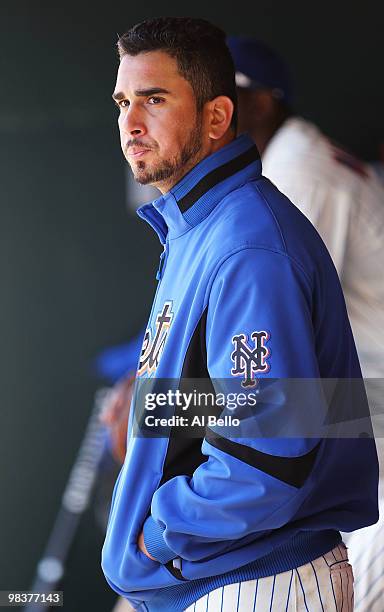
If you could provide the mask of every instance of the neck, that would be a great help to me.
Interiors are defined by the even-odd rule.
[[[182,169],[167,180],[154,184],[153,184],[163,195],[168,192],[201,161],[207,157],[213,154],[231,142],[235,137],[234,131],[228,130],[226,134],[220,139],[210,139],[206,147],[202,147],[199,151],[188,163],[184,165]]]
[[[254,128],[251,132],[251,136],[255,143],[261,156],[263,154],[269,142],[284,122],[288,115],[284,114],[277,114],[272,117],[270,121],[266,122],[262,122]]]

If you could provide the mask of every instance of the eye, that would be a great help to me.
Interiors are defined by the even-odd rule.
[[[153,104],[151,105],[156,105],[162,102],[164,102],[164,98],[163,98],[156,96],[152,96],[148,98],[148,103]]]
[[[119,101],[115,100],[115,106],[120,110],[129,106],[129,104],[130,104],[128,100],[123,100]]]

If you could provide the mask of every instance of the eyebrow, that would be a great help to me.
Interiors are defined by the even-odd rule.
[[[163,88],[158,87],[154,87],[152,88],[136,90],[135,89],[134,95],[140,97],[144,97],[153,95],[158,94],[167,94],[171,93],[167,90]],[[116,101],[121,100],[126,98],[125,94],[122,92],[117,92],[112,94],[112,98]]]

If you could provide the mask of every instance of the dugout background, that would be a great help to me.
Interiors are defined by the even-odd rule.
[[[87,1],[80,4],[25,1],[0,3],[1,78],[0,119],[0,206],[1,332],[0,355],[1,397],[0,450],[0,589],[28,589],[55,517],[64,485],[83,433],[99,382],[91,371],[92,358],[105,346],[122,342],[141,328],[150,307],[160,246],[152,230],[126,211],[124,184],[125,163],[120,152],[115,110],[111,100],[117,64],[114,45],[118,34],[139,20],[162,13],[206,17],[231,33],[255,34],[279,50],[291,64],[296,84],[296,109],[367,160],[375,157],[382,132],[383,85],[380,56],[381,22],[378,15],[378,3],[364,2],[364,11],[345,2],[300,3],[266,2],[253,3],[254,16],[250,17],[246,3],[230,6],[194,1],[187,11],[154,2],[132,3],[117,1],[101,5]],[[91,508],[83,518],[69,561],[63,589],[68,612],[83,610],[108,612],[115,598],[102,576],[98,563],[103,536]]]

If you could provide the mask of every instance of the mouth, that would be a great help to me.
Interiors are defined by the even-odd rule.
[[[150,151],[150,149],[142,148],[132,148],[127,151],[127,155],[132,158],[136,158],[134,159],[141,157]]]

